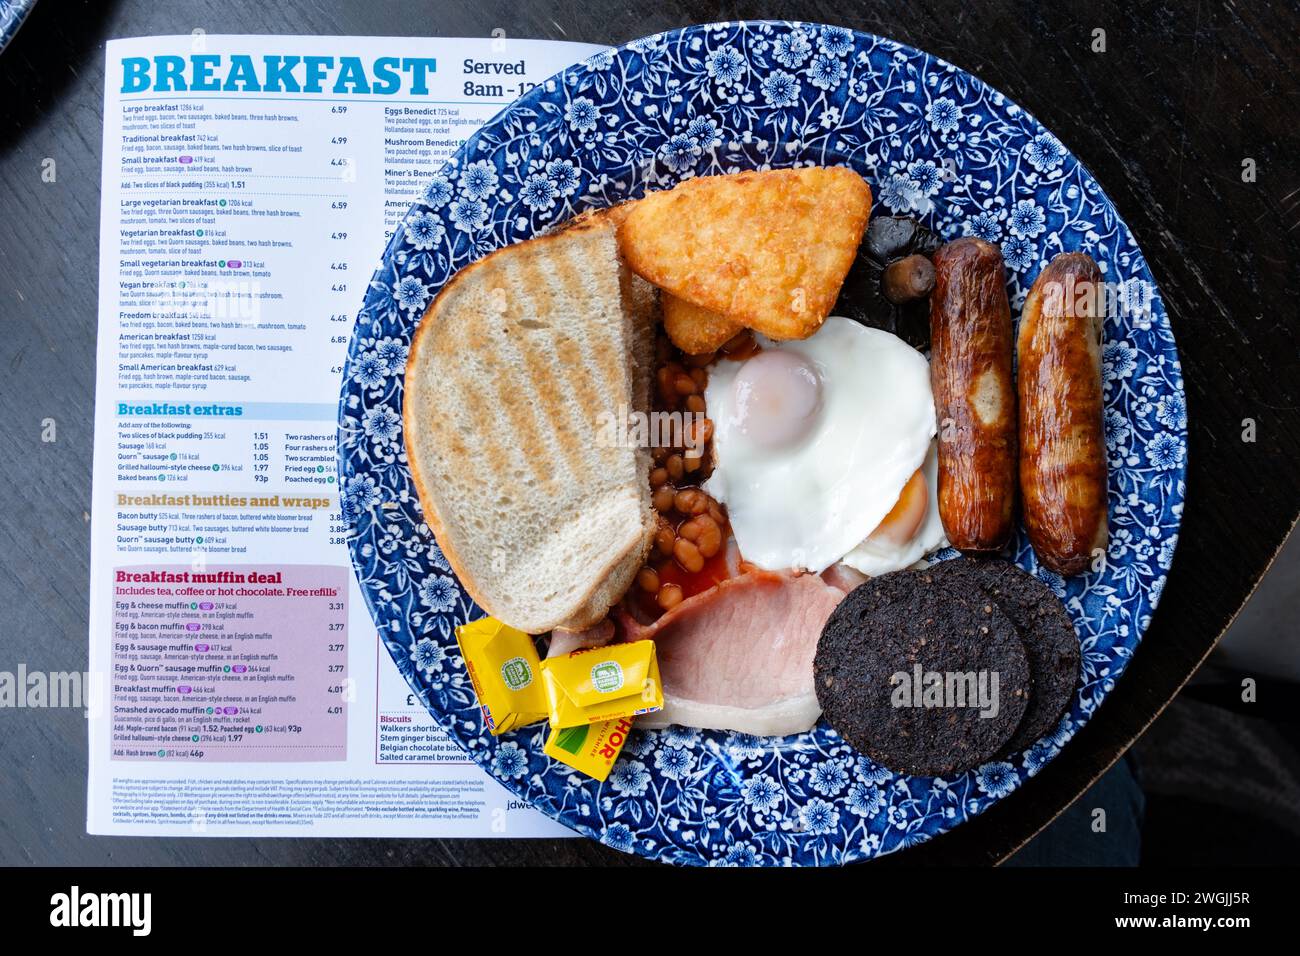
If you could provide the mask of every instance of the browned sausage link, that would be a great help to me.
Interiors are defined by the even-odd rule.
[[[1095,549],[1105,549],[1107,541],[1107,466],[1104,433],[1101,367],[1101,336],[1104,317],[1102,274],[1094,261],[1082,252],[1058,254],[1039,275],[1025,301],[1018,337],[1020,480],[1027,533],[1041,563],[1064,576],[1086,570]]]
[[[1016,417],[1012,379],[1012,331],[1004,265],[998,246],[973,237],[958,239],[943,246],[934,254],[935,286],[931,298],[931,376],[939,430],[938,459],[938,493],[940,516],[951,546],[968,551],[998,551],[1008,542],[1013,526],[1016,480]]]

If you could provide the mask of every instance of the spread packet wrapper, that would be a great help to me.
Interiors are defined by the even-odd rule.
[[[663,706],[663,690],[653,641],[642,641],[582,649],[560,657],[546,659],[541,665],[551,726],[560,729],[633,717],[661,710]]]
[[[545,719],[548,712],[548,699],[543,685],[540,660],[533,637],[490,616],[456,627],[456,635],[466,667],[490,732],[496,735]]]
[[[612,720],[561,728],[553,728],[544,747],[544,752],[552,758],[599,781],[606,780],[632,728],[632,720],[629,716]]]

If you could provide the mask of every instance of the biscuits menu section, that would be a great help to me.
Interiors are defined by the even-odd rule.
[[[352,369],[345,355],[354,320],[383,248],[445,161],[475,130],[516,96],[600,48],[579,44],[506,39],[195,36],[111,40],[107,47],[100,252],[100,319],[92,521],[91,668],[108,692],[91,714],[88,828],[97,833],[185,833],[192,817],[209,833],[393,835],[554,835],[565,831],[519,804],[464,757],[403,685],[359,595],[346,551],[335,465],[335,425],[340,384],[345,375],[391,378],[402,374],[406,347],[389,339],[376,343],[374,359]],[[436,788],[443,811],[425,818],[409,811],[411,787]],[[384,812],[384,780],[406,812]],[[246,810],[230,793],[258,794]],[[340,799],[352,786],[365,800]],[[219,808],[201,796],[221,793]]]

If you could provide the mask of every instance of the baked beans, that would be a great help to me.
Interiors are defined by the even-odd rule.
[[[700,574],[708,562],[723,552],[729,531],[725,508],[699,487],[712,473],[711,441],[714,433],[713,421],[707,419],[705,393],[709,379],[707,367],[720,357],[735,357],[756,345],[748,333],[736,337],[719,351],[702,355],[683,355],[661,334],[656,343],[658,366],[655,374],[657,411],[684,411],[700,418],[688,419],[677,446],[652,448],[653,463],[649,476],[652,503],[658,518],[651,554],[635,579],[638,591],[659,613],[677,605],[700,586],[690,583],[684,590],[681,575]]]
[[[674,558],[687,572],[696,573],[703,570],[704,558],[695,544],[684,537],[679,537],[674,546]]]
[[[751,330],[744,329],[723,345],[719,351],[728,359],[737,360],[742,360],[755,354],[760,350]]]
[[[713,363],[716,359],[717,354],[716,351],[706,353],[684,356],[683,361],[685,365],[691,368],[703,368]]]
[[[707,510],[707,504],[708,496],[703,492],[693,488],[686,488],[675,493],[673,505],[676,510],[684,515],[693,515],[700,514]]]
[[[655,547],[659,557],[666,558],[672,555],[676,537],[673,527],[665,522],[661,517],[659,521],[663,522],[656,532]]]
[[[681,603],[684,597],[682,589],[677,584],[666,584],[659,589],[656,600],[659,607],[666,611]]]
[[[653,594],[657,594],[660,588],[660,583],[657,571],[651,567],[647,566],[642,568],[638,573],[636,580],[639,587],[646,592]]]
[[[683,523],[677,530],[681,537],[695,544],[702,556],[707,559],[715,555],[721,550],[723,539],[721,526],[707,513],[702,513]]]

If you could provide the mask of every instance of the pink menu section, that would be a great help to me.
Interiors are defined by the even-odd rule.
[[[346,670],[348,568],[323,565],[248,565],[226,566],[142,565],[114,569],[113,639],[110,705],[112,760],[142,761],[260,762],[265,761],[345,761],[348,702],[356,697]]]

